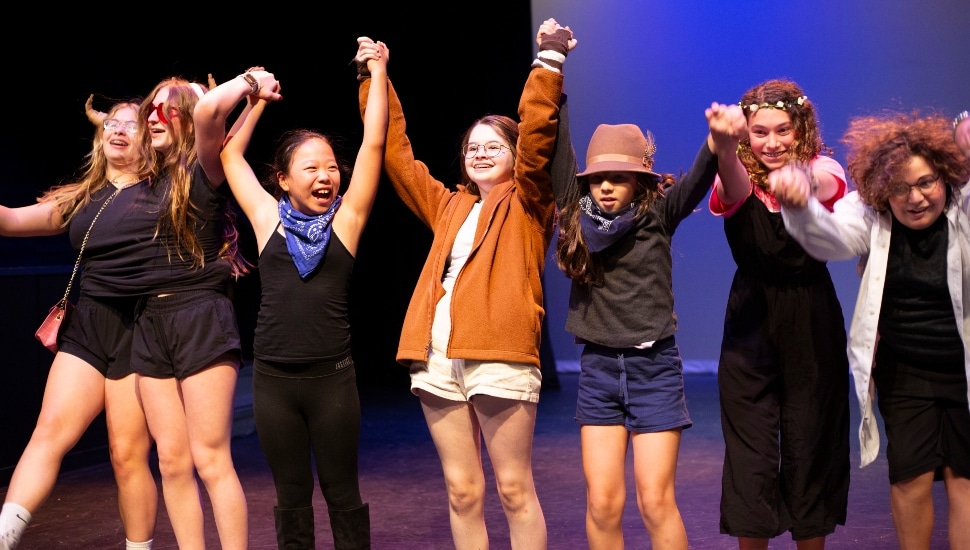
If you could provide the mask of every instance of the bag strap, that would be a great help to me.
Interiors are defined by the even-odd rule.
[[[106,199],[92,220],[91,224],[87,230],[81,244],[78,256],[75,263],[64,295],[57,305],[58,309],[65,309],[67,300],[72,287],[73,281],[78,271],[82,256],[90,235],[92,228],[100,215],[106,207],[118,194],[122,190],[131,185],[131,184],[116,188],[114,192]]]

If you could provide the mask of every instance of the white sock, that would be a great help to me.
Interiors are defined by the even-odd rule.
[[[0,515],[0,550],[14,550],[18,545],[21,537],[31,519],[31,515],[26,509],[19,505],[14,503],[4,503]]]
[[[133,542],[127,539],[126,540],[126,550],[151,550],[152,548],[153,539],[150,539],[144,542]]]

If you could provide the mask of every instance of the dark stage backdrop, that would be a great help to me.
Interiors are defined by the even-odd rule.
[[[29,205],[49,186],[72,178],[88,153],[93,130],[83,113],[84,100],[94,92],[96,109],[105,110],[114,101],[146,94],[164,77],[175,75],[203,82],[210,71],[218,83],[234,77],[252,65],[263,65],[281,80],[283,101],[268,107],[249,151],[256,168],[268,161],[276,140],[285,130],[300,127],[317,129],[340,138],[344,158],[352,163],[363,130],[357,105],[357,83],[351,62],[361,35],[384,41],[391,47],[390,75],[403,103],[416,153],[441,181],[458,182],[458,147],[461,134],[474,119],[489,112],[515,116],[518,98],[529,69],[534,34],[528,2],[504,3],[495,9],[473,3],[449,3],[449,7],[421,8],[415,3],[320,3],[311,8],[276,2],[248,13],[239,7],[219,18],[174,10],[172,5],[134,17],[100,6],[97,12],[66,14],[71,23],[54,23],[42,13],[7,18],[8,30],[0,39],[5,56],[7,86],[5,112],[7,135],[0,189],[0,205]],[[388,185],[382,187],[357,257],[352,298],[354,350],[362,383],[407,382],[406,370],[393,362],[400,324],[430,242],[430,232],[405,209]],[[65,235],[54,237],[19,239],[0,237],[0,268],[71,265],[75,257]],[[241,279],[235,288],[243,333],[251,333],[258,291],[258,273]],[[25,365],[33,359],[4,353],[1,369],[44,368],[48,365]],[[242,229],[248,257],[255,258],[248,225]]]
[[[273,2],[254,5],[200,2],[148,4],[75,3],[58,5],[24,4],[6,15],[1,34],[4,138],[0,188],[0,205],[27,206],[49,187],[72,179],[89,151],[93,130],[82,111],[88,94],[95,94],[95,107],[105,111],[112,102],[148,94],[157,82],[171,75],[204,82],[211,72],[218,83],[234,77],[250,66],[263,65],[281,80],[284,100],[269,107],[260,124],[249,152],[256,168],[268,162],[277,139],[286,129],[311,128],[341,138],[343,157],[352,163],[363,131],[358,108],[356,74],[351,62],[362,34],[387,43],[391,50],[390,76],[403,102],[415,151],[443,182],[458,182],[460,136],[472,121],[488,112],[516,116],[518,99],[531,63],[534,31],[528,2],[516,1],[493,5],[454,2],[444,6],[410,2]],[[62,293],[75,257],[65,235],[52,238],[0,238],[0,369],[0,418],[5,420],[4,444],[0,445],[0,484],[5,484],[34,427],[52,355],[31,337],[44,314]],[[417,276],[430,244],[430,231],[415,220],[384,181],[359,250],[352,290],[352,334],[359,384],[408,386],[407,371],[394,361],[400,326]],[[106,459],[106,437],[102,415],[65,460],[64,470]],[[249,347],[257,307],[259,273],[242,278],[233,290],[241,327]],[[255,260],[250,229],[241,218],[245,252]]]

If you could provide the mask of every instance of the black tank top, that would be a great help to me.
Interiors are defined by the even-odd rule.
[[[275,230],[258,258],[258,268],[261,284],[261,300],[255,332],[254,354],[259,360],[279,362],[314,362],[340,359],[346,356],[350,349],[349,291],[354,259],[334,232],[324,257],[317,269],[305,280],[301,279],[286,246],[285,238]]]

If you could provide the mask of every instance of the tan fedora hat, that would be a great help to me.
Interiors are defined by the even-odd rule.
[[[586,170],[576,175],[581,178],[596,172],[615,171],[629,171],[645,173],[660,178],[660,175],[652,171],[656,149],[652,134],[648,130],[646,138],[639,127],[633,124],[623,124],[615,125],[601,124],[595,130],[590,141],[586,157]]]

